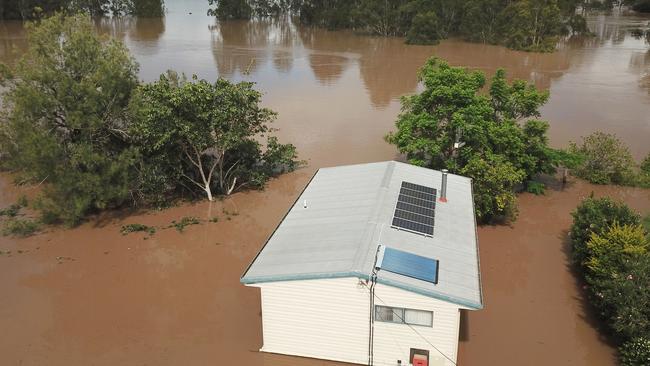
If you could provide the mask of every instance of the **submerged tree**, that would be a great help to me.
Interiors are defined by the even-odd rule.
[[[263,152],[257,138],[270,132],[270,125],[276,113],[260,106],[261,94],[252,88],[252,83],[243,83],[234,84],[222,78],[214,84],[194,78],[189,82],[171,73],[162,76],[158,82],[141,86],[132,102],[134,122],[131,132],[145,155],[145,159],[154,159],[171,178],[180,177],[206,194],[209,200],[213,200],[215,193],[229,194],[244,187],[260,187],[271,176],[285,169],[293,170],[297,165],[295,148],[291,145],[279,144],[275,138],[269,136],[267,150]]]
[[[0,19],[37,19],[45,15],[50,15],[57,11],[72,14],[82,12],[95,17],[111,15],[117,16],[124,15],[133,15],[143,17],[160,17],[164,15],[164,0],[15,0],[17,1],[0,2]]]
[[[585,19],[575,12],[580,0],[467,0],[463,1],[449,0],[318,0],[207,0],[212,7],[207,14],[223,19],[245,19],[289,13],[298,15],[301,23],[333,29],[352,29],[364,33],[386,36],[403,36],[410,44],[435,44],[441,39],[453,36],[460,36],[471,41],[506,45],[511,48],[532,51],[553,51],[558,38],[569,33],[578,34],[587,32]]]
[[[66,17],[57,15],[28,27],[29,48],[6,81],[10,91],[4,96],[8,109],[2,119],[0,134],[0,146],[3,152],[3,166],[17,172],[25,180],[47,183],[41,206],[49,219],[61,219],[70,224],[78,222],[84,215],[97,209],[118,206],[131,198],[131,192],[134,187],[131,168],[139,153],[128,144],[126,108],[132,91],[136,86],[138,67],[122,43],[115,41],[103,41],[95,33],[90,19],[85,16]]]
[[[397,147],[411,163],[436,169],[446,168],[453,172],[467,175],[475,179],[477,217],[483,222],[501,218],[512,219],[516,212],[514,190],[519,184],[528,182],[537,174],[554,172],[556,163],[553,152],[548,146],[547,123],[533,118],[539,117],[539,108],[548,100],[548,93],[539,91],[524,81],[507,82],[505,72],[498,70],[490,83],[487,95],[481,93],[486,83],[485,75],[479,71],[469,71],[463,68],[453,67],[438,59],[432,58],[423,66],[419,76],[424,88],[422,93],[402,98],[402,111],[396,123],[397,130],[388,134],[386,140]]]

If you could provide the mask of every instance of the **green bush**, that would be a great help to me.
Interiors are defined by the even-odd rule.
[[[598,278],[606,278],[610,276],[626,266],[626,264],[638,256],[642,256],[648,254],[648,243],[645,237],[645,231],[641,225],[620,225],[615,221],[608,229],[601,234],[592,233],[591,237],[587,244],[588,257],[584,264],[587,266],[589,277]]]
[[[29,220],[11,219],[6,221],[2,230],[2,234],[5,236],[10,236],[25,237],[30,236],[37,232],[40,228],[40,224],[33,220]]]
[[[0,209],[0,216],[14,217],[17,216],[21,208],[21,206],[17,204],[13,204],[8,207],[4,209]]]
[[[647,339],[650,335],[650,243],[648,233],[640,223],[640,217],[626,206],[607,198],[596,199],[592,197],[583,201],[573,213],[574,221],[572,228],[573,259],[580,264],[581,275],[586,282],[586,286],[588,298],[600,317],[607,325],[613,336],[613,340],[625,343],[620,347],[621,364],[630,366],[647,365],[649,351]]]
[[[528,181],[526,187],[526,191],[533,194],[538,195],[544,195],[546,187],[543,183],[535,181]]]
[[[582,202],[572,214],[573,218],[573,223],[570,230],[570,234],[572,245],[572,258],[574,263],[582,265],[587,258],[588,253],[587,244],[592,234],[600,235],[610,227],[615,221],[620,225],[638,225],[640,222],[640,216],[623,203],[617,202],[609,198],[597,198],[591,197],[582,201]]]
[[[647,252],[641,255],[630,255],[625,253],[617,258],[609,256],[611,266],[607,274],[599,273],[593,274],[587,273],[586,277],[589,297],[599,315],[605,322],[617,340],[628,340],[637,337],[650,335],[650,283],[650,256]],[[638,246],[640,242],[636,242],[633,246]]]
[[[146,232],[150,235],[152,235],[156,232],[156,228],[142,224],[134,223],[136,224],[129,224],[122,226],[120,232],[124,235],[135,232]]]
[[[569,150],[574,153],[582,157],[582,163],[574,169],[574,174],[595,184],[611,184],[634,185],[635,177],[635,163],[628,148],[614,135],[601,132],[596,132],[584,138],[581,144],[572,143]]]
[[[650,365],[650,338],[640,337],[627,342],[619,348],[621,366],[645,366]]]
[[[191,216],[187,216],[182,218],[178,222],[174,220],[169,227],[175,227],[178,232],[182,233],[184,230],[186,226],[200,224],[200,220],[198,218]]]

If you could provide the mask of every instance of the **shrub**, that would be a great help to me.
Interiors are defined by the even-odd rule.
[[[186,226],[200,224],[200,220],[198,218],[191,216],[188,216],[181,218],[181,220],[177,222],[176,223],[175,219],[169,227],[175,227],[178,232],[182,233],[184,230]]]
[[[626,255],[627,259],[622,258],[615,260],[621,262],[619,267],[611,266],[608,276],[587,275],[586,277],[591,301],[601,317],[607,324],[618,340],[628,340],[637,337],[650,335],[650,284],[650,256],[646,253],[642,255],[632,256]]]
[[[11,219],[6,221],[3,230],[2,228],[2,233],[4,236],[8,236],[27,237],[32,235],[37,232],[40,228],[40,224],[33,220],[27,220]]]
[[[583,138],[582,144],[578,145],[574,143],[571,144],[570,151],[582,156],[582,164],[573,171],[577,176],[596,184],[617,184],[632,185],[635,177],[635,163],[628,148],[614,135],[601,132],[596,132]]]
[[[129,224],[122,226],[120,232],[124,235],[135,232],[146,232],[150,235],[152,235],[156,232],[156,228],[154,227],[149,226],[135,223],[136,224]]]
[[[576,209],[572,214],[573,218],[573,224],[570,230],[570,234],[572,245],[572,256],[574,263],[582,265],[587,258],[587,243],[592,234],[601,234],[608,229],[615,221],[620,225],[638,225],[640,222],[640,216],[634,212],[626,205],[608,198],[597,198],[591,197],[584,200]]]
[[[606,323],[617,341],[625,341],[650,335],[650,268],[650,242],[637,214],[624,205],[607,198],[596,199],[592,197],[583,201],[573,213],[574,221],[572,229],[573,259],[580,264],[581,274],[586,282],[588,297],[599,315]]]
[[[615,221],[608,229],[601,234],[592,233],[590,239],[587,243],[587,249],[588,257],[585,263],[590,277],[595,278],[602,278],[615,277],[621,274],[618,272],[631,260],[635,257],[648,254],[648,243],[645,237],[645,231],[641,225],[620,225]]]
[[[619,349],[621,366],[645,366],[650,365],[650,338],[640,337],[624,343]]]
[[[21,208],[21,206],[17,204],[13,204],[8,207],[4,209],[0,209],[0,216],[16,217],[18,214]]]
[[[535,181],[528,181],[526,187],[526,191],[533,194],[538,195],[544,195],[546,186],[543,183]]]

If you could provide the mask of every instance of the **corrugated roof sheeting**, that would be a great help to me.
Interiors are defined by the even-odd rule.
[[[441,172],[397,162],[382,162],[320,169],[241,279],[243,283],[351,276],[368,278],[372,270],[378,245],[382,245],[422,256],[439,260],[438,284],[431,283],[380,270],[377,281],[475,309],[482,308],[478,254],[470,179],[450,174],[448,178],[447,195],[448,203],[436,203],[434,234],[430,237],[392,228],[391,223],[402,181],[406,181],[440,190]]]

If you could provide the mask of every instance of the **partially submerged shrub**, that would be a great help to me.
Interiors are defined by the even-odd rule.
[[[146,232],[150,235],[152,235],[156,232],[156,228],[151,226],[149,226],[142,224],[134,223],[136,224],[129,224],[122,226],[120,232],[124,235],[135,232]]]
[[[533,194],[538,195],[544,195],[546,187],[543,183],[535,181],[528,181],[526,187],[526,191]]]
[[[596,132],[584,138],[580,145],[572,143],[569,151],[582,157],[582,164],[575,168],[574,172],[577,176],[596,184],[611,184],[634,185],[635,175],[635,163],[629,150],[615,135],[600,132]]]
[[[30,236],[37,232],[40,228],[40,224],[36,221],[27,219],[18,219],[14,218],[6,221],[2,230],[2,234],[5,236],[10,236],[25,237]]]
[[[0,216],[15,217],[17,216],[21,208],[21,206],[17,204],[13,204],[8,207],[4,209],[0,209]]]
[[[640,216],[623,203],[617,202],[609,198],[597,198],[591,197],[584,200],[576,209],[572,214],[573,218],[573,224],[570,230],[570,234],[572,243],[572,256],[574,263],[583,264],[587,257],[587,243],[592,234],[600,235],[610,227],[615,221],[620,225],[638,225],[640,222]]]
[[[191,216],[188,216],[181,218],[181,220],[177,222],[176,223],[175,219],[169,227],[175,227],[177,231],[182,233],[184,230],[186,226],[200,224],[200,220],[198,218]]]

